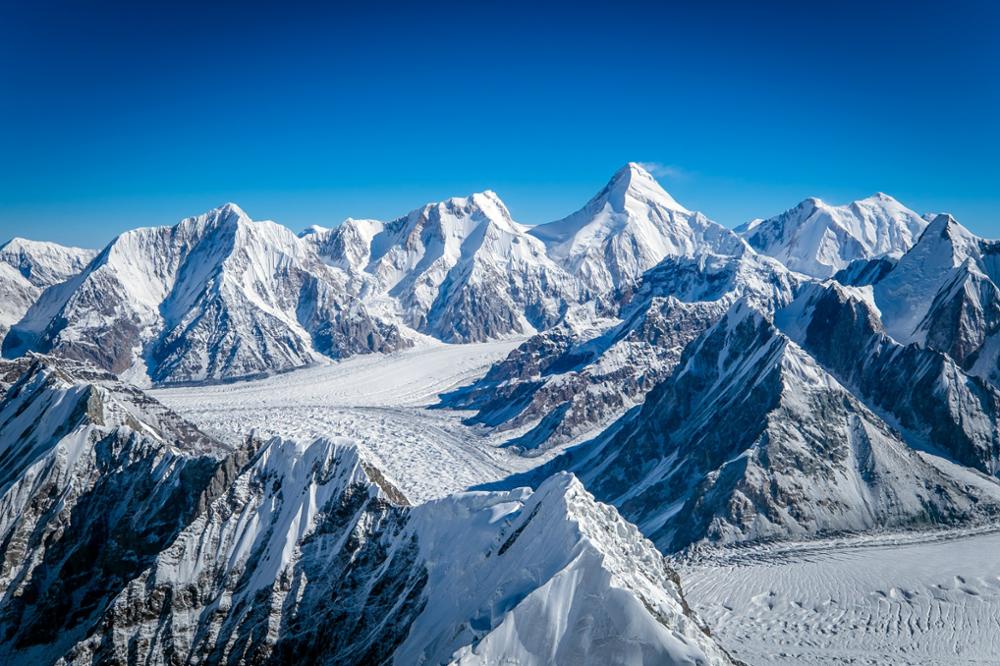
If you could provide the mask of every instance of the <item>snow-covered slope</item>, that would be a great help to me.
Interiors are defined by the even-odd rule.
[[[830,283],[804,285],[793,303],[775,317],[778,326],[806,350],[829,372],[870,408],[892,422],[911,446],[942,453],[952,460],[995,476],[1000,469],[1000,391],[986,381],[963,370],[957,362],[945,353],[915,344],[902,345],[886,334],[871,295],[871,289],[849,288]]]
[[[80,272],[95,255],[95,251],[62,246],[52,243],[13,238],[0,247],[0,340],[5,336],[10,327],[21,319],[44,288],[57,284]]]
[[[735,230],[758,252],[776,258],[791,269],[814,277],[827,278],[856,260],[884,256],[899,256],[911,247],[927,225],[926,220],[888,195],[879,194],[842,206],[833,206],[815,198],[810,198],[782,214],[766,220],[756,220]]]
[[[543,243],[528,234],[526,228],[514,221],[497,194],[489,191],[425,206],[389,223],[366,220],[349,220],[337,228],[303,236],[333,265],[363,271],[374,279],[363,294],[368,301],[381,302],[410,327],[447,342],[472,342],[519,334],[529,334],[554,324],[568,306],[578,300],[578,287],[570,277],[547,257]]]
[[[724,664],[730,661],[687,610],[676,581],[661,555],[611,508],[597,503],[571,475],[555,476],[536,491],[461,494],[409,509],[401,495],[347,443],[322,439],[307,445],[276,439],[266,444],[226,492],[211,504],[116,599],[92,635],[66,654],[68,664],[128,660],[133,663],[284,663],[291,659],[313,663],[603,664],[682,663]]]
[[[17,270],[8,264],[0,262],[0,341],[6,335],[10,328],[22,318],[41,293],[40,289],[34,285]]]
[[[726,543],[819,535],[824,533],[987,520],[1000,512],[1000,486],[996,479],[910,447],[895,430],[824,369],[806,351],[773,326],[766,315],[742,301],[686,349],[676,372],[647,395],[647,401],[595,440],[568,451],[533,475],[543,475],[561,467],[576,470],[592,493],[616,505],[664,550],[671,551],[704,540]]]
[[[574,329],[570,322],[527,340],[479,381],[443,396],[442,405],[478,411],[470,420],[513,435],[508,444],[531,454],[572,440],[609,423],[640,402],[648,391],[673,371],[685,346],[721,317],[732,303],[745,296],[769,311],[791,300],[798,278],[773,260],[758,256],[742,245],[739,257],[703,254],[693,257],[668,257],[642,277],[642,281],[621,307],[620,318],[604,328]]]
[[[153,400],[113,376],[64,359],[30,355],[9,363],[8,371],[19,376],[0,403],[0,659],[6,663],[50,663],[83,636],[125,582],[137,575],[194,515],[227,450]]]
[[[946,353],[967,371],[1000,385],[1000,266],[1000,243],[976,237],[948,215],[939,215],[931,223],[916,245],[874,286],[874,297],[888,332],[899,342],[912,342]]]
[[[28,348],[85,360],[141,383],[150,381],[164,383],[229,379],[294,368],[315,361],[321,354],[333,357],[375,351],[389,351],[408,344],[395,326],[370,315],[352,294],[349,275],[322,263],[308,243],[273,222],[254,222],[232,203],[205,214],[184,220],[175,226],[137,229],[120,235],[97,256],[80,275],[46,290],[4,341],[4,353],[13,356]]]
[[[96,250],[64,246],[49,242],[35,241],[15,237],[0,247],[0,262],[10,265],[23,275],[31,284],[42,289],[64,281],[81,272],[97,254]]]
[[[558,262],[596,295],[635,284],[642,274],[668,256],[687,257],[702,253],[739,254],[741,243],[733,232],[680,205],[638,163],[629,163],[616,172],[608,184],[580,210],[564,219],[532,228],[530,233],[545,242],[550,257]]]
[[[1000,534],[994,529],[984,534],[957,530],[824,540],[704,553],[679,568],[690,603],[711,625],[714,636],[737,657],[757,666],[829,666],[833,664],[877,664],[881,666],[992,664],[1000,652],[1000,633],[993,629],[1000,614],[1000,582],[997,578],[995,554],[1000,548]]]

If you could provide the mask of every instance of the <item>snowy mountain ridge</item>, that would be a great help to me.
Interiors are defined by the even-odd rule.
[[[735,254],[740,252],[740,241],[731,231],[682,206],[656,182],[652,175],[634,161],[616,172],[609,183],[580,210],[564,219],[534,227],[529,232],[544,241],[551,257],[595,293],[603,293],[634,284],[642,274],[667,256],[692,256],[700,253]]]
[[[764,220],[757,220],[737,228],[737,232],[757,251],[780,260],[790,269],[818,278],[828,278],[855,260],[903,254],[915,243],[927,225],[927,221],[888,195],[878,193],[870,197],[841,206],[830,205],[817,198],[810,198],[778,216]]]

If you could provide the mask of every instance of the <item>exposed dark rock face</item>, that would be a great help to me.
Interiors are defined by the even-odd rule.
[[[531,338],[493,367],[482,380],[442,397],[442,406],[478,410],[470,420],[503,431],[518,432],[507,444],[530,454],[564,443],[606,425],[638,403],[650,389],[673,372],[685,347],[720,318],[737,298],[746,295],[768,310],[789,300],[797,279],[774,262],[747,255],[736,257],[705,255],[693,258],[668,258],[644,275],[641,283],[620,307],[620,322],[603,331],[578,332],[566,324]]]
[[[891,257],[879,257],[870,259],[858,259],[852,262],[846,267],[834,274],[833,279],[847,286],[866,286],[876,284],[894,268],[899,259]]]
[[[403,535],[407,512],[379,495],[362,475],[356,455],[324,440],[306,448],[278,440],[266,444],[243,473],[158,556],[151,568],[129,584],[104,617],[95,634],[68,654],[69,661],[112,662],[126,657],[130,663],[285,663],[293,657],[299,662],[332,664],[383,663],[405,637],[412,620],[421,610],[426,574],[416,563],[418,549],[412,536]]]
[[[23,370],[0,404],[0,578],[0,653],[8,660],[51,661],[90,630],[95,621],[130,579],[142,571],[196,514],[201,496],[208,491],[226,449],[139,391],[122,385],[114,376],[63,360],[34,356],[16,362]]]
[[[885,334],[877,317],[867,304],[832,285],[804,289],[794,310],[791,335],[826,369],[877,413],[884,415],[904,430],[904,437],[914,446],[939,451],[961,463],[994,476],[1000,468],[1000,391],[984,380],[963,372],[959,364],[946,354],[913,344],[901,345]]]
[[[645,402],[596,439],[566,452],[528,478],[517,478],[505,483],[516,484],[563,469],[575,470],[597,497],[614,504],[667,552],[701,541],[736,542],[797,537],[879,528],[938,525],[989,520],[1000,512],[1000,483],[914,450],[892,428],[803,350],[772,325],[766,316],[739,302],[726,316],[687,347],[675,373],[650,392]],[[853,350],[840,347],[844,355],[853,359]]]

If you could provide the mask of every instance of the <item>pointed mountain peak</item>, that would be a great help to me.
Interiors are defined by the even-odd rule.
[[[598,195],[591,200],[591,205],[598,202],[610,204],[614,210],[619,211],[625,210],[628,200],[632,199],[647,204],[654,204],[667,209],[685,213],[691,212],[676,201],[641,164],[634,162],[629,162],[618,170]]]
[[[961,225],[954,217],[949,214],[940,214],[932,219],[921,236],[920,241],[939,238],[949,240],[954,240],[958,238],[972,238],[973,234]]]
[[[225,217],[234,216],[249,220],[250,218],[248,214],[238,205],[232,202],[228,202],[217,208],[212,210],[209,214],[216,214],[220,217]]]
[[[883,192],[877,192],[872,195],[860,200],[860,202],[881,203],[900,203],[895,198]]]

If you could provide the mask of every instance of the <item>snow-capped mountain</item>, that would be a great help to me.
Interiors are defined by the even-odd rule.
[[[888,195],[880,193],[842,206],[830,205],[816,198],[807,199],[791,209],[773,218],[754,221],[735,229],[758,252],[776,258],[792,270],[818,278],[827,278],[856,260],[885,256],[897,256],[907,251],[916,241],[927,225],[927,221]]]
[[[657,182],[650,173],[636,163],[629,163],[616,172],[608,184],[580,210],[561,220],[534,227],[529,233],[545,242],[549,255],[596,295],[635,284],[642,274],[668,256],[687,257],[702,253],[739,254],[741,243],[733,232],[680,205]]]
[[[687,347],[674,374],[649,393],[643,405],[593,441],[570,450],[534,474],[543,475],[561,467],[576,470],[589,490],[615,506],[667,552],[701,541],[729,543],[884,528],[986,521],[1000,512],[1000,485],[994,478],[910,447],[891,427],[754,307],[741,300],[719,321]]]
[[[513,219],[498,195],[489,191],[425,206],[389,223],[366,220],[348,220],[338,228],[305,235],[330,264],[362,271],[374,278],[374,285],[364,294],[367,300],[386,300],[406,325],[446,342],[471,342],[518,334],[529,334],[555,324],[569,305],[580,299],[576,283],[547,256],[544,245]]]
[[[128,580],[143,570],[193,516],[227,450],[155,401],[111,375],[68,360],[29,355],[8,363],[10,373],[19,375],[0,402],[0,599],[0,660],[9,663],[50,663],[89,631],[106,606]]]
[[[463,493],[412,508],[350,442],[321,439],[307,444],[276,438],[264,444],[251,438],[240,450],[226,449],[149,397],[107,373],[64,359],[34,355],[4,363],[19,374],[0,404],[0,596],[0,655],[10,663],[234,663],[282,663],[291,658],[317,663],[603,663],[615,659],[630,662],[731,664],[684,602],[677,578],[660,553],[611,507],[597,503],[572,475],[557,475],[536,488],[492,493]]]
[[[846,288],[833,282],[804,284],[793,303],[775,317],[776,324],[870,409],[892,423],[910,447],[942,454],[958,463],[994,476],[1000,471],[1000,392],[986,381],[967,372],[946,353],[916,344],[902,345],[886,334],[869,289]]]
[[[187,219],[174,226],[137,229],[118,236],[78,276],[47,289],[3,342],[7,356],[33,349],[87,361],[141,383],[165,383],[230,379],[290,369],[310,363],[325,355],[333,358],[358,353],[395,350],[408,344],[395,326],[372,315],[353,296],[350,276],[323,263],[307,243],[274,222],[255,222],[232,203],[205,214]]]
[[[10,327],[21,319],[44,288],[57,284],[80,272],[97,252],[78,248],[66,247],[51,243],[15,238],[0,246],[0,340],[5,336]]]
[[[745,296],[769,311],[791,300],[799,278],[772,259],[757,255],[741,244],[739,256],[704,254],[692,257],[667,257],[642,277],[641,283],[622,306],[619,318],[606,327],[575,330],[571,321],[529,339],[478,381],[442,397],[442,406],[478,410],[469,420],[515,436],[507,443],[529,453],[563,444],[606,425],[640,402],[648,391],[673,371],[685,347],[726,312],[731,303]]]
[[[64,281],[81,272],[97,254],[96,250],[64,246],[55,243],[29,240],[21,238],[14,238],[0,246],[0,262],[10,265],[23,275],[31,284],[42,289]]]
[[[30,282],[17,270],[6,263],[0,262],[0,316],[0,341],[5,337],[11,326],[19,321],[39,296],[41,290]]]

